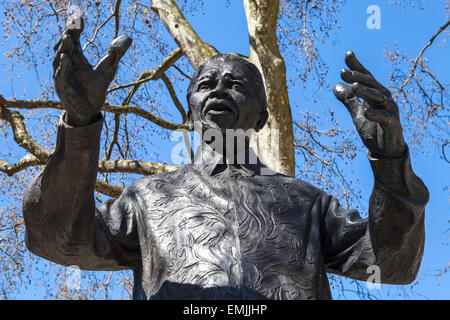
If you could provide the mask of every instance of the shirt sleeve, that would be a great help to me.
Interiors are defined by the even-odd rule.
[[[65,124],[63,112],[58,129],[56,146],[54,151],[50,156],[44,169],[31,183],[24,197],[23,212],[26,229],[25,240],[27,247],[32,253],[62,265],[74,265],[86,270],[118,270],[134,268],[140,257],[139,241],[136,223],[136,215],[138,208],[135,191],[132,186],[124,190],[119,198],[105,201],[99,208],[95,208],[94,190],[97,174],[100,138],[103,120],[101,114],[94,123],[81,127],[72,127]]]
[[[412,169],[408,149],[402,158],[390,159],[379,159],[368,156],[374,175],[374,185],[369,204],[369,218],[362,218],[357,211],[342,208],[337,199],[327,195],[322,195],[321,199],[322,211],[321,228],[322,236],[322,249],[326,268],[328,272],[360,280],[366,281],[371,274],[367,267],[374,265],[380,268],[380,282],[394,284],[407,284],[413,282],[417,275],[423,254],[425,234],[424,225],[424,218],[425,206],[429,198],[429,193],[421,179],[416,176]]]

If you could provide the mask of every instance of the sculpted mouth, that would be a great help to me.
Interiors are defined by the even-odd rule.
[[[202,116],[204,117],[208,114],[215,115],[225,114],[230,112],[236,114],[235,108],[233,106],[228,100],[222,99],[217,99],[215,98],[208,101],[207,102],[202,112]]]

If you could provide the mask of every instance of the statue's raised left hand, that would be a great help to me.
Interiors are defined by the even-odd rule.
[[[380,158],[394,158],[403,155],[406,149],[401,126],[398,107],[392,97],[391,92],[378,82],[374,77],[357,59],[352,51],[347,51],[345,58],[345,62],[350,70],[342,69],[340,77],[352,86],[342,83],[336,84],[333,89],[334,94],[347,108],[351,115],[357,130],[364,144],[370,151],[372,156]]]
[[[128,36],[121,36],[113,40],[106,55],[96,66],[92,66],[85,57],[80,44],[80,35],[84,27],[84,23],[82,19],[78,28],[70,28],[66,29],[54,48],[55,52],[53,63],[53,67],[54,73],[53,78],[56,91],[60,99],[62,108],[66,111],[66,120],[70,125],[81,126],[87,125],[97,117],[105,101],[108,87],[114,78],[117,70],[119,62],[130,46],[132,41]]]

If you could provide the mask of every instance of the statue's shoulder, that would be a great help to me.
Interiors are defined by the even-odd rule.
[[[261,178],[271,184],[279,185],[288,193],[292,195],[297,195],[295,194],[301,193],[308,194],[312,196],[316,196],[320,194],[324,194],[324,191],[309,183],[303,180],[296,177],[286,175],[279,173],[275,173],[271,175],[260,175]]]
[[[175,186],[179,184],[188,177],[190,169],[187,164],[172,171],[165,172],[146,176],[135,181],[126,189],[131,189],[135,192],[146,192],[146,193],[150,190],[158,189],[166,185],[170,185]]]

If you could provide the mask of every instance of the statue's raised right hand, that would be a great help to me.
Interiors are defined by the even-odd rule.
[[[81,29],[66,29],[54,48],[55,52],[55,56],[53,62],[53,75],[54,85],[61,102],[61,106],[66,110],[68,124],[76,126],[81,126],[86,125],[93,121],[100,111],[103,106],[106,96],[107,90],[115,75],[119,62],[130,46],[132,41],[128,36],[121,36],[113,40],[105,57],[94,67],[91,65],[83,54],[80,43],[80,35],[83,29],[84,24],[81,20]]]

